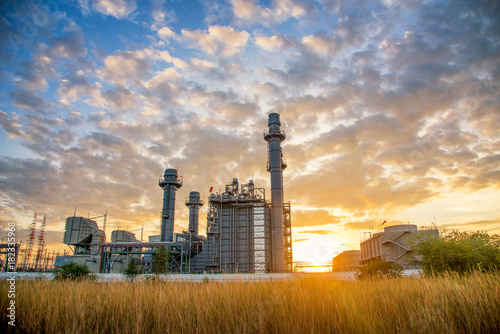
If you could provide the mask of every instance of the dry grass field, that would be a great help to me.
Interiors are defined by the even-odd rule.
[[[280,282],[224,283],[122,282],[112,283],[57,281],[18,281],[16,288],[16,331],[22,333],[265,333],[494,333],[500,333],[500,275],[476,274],[469,277],[448,276],[433,278],[410,278],[345,282],[325,279],[319,274]],[[0,281],[0,305],[2,310],[6,310],[9,300],[7,296],[8,285],[6,281]],[[1,332],[11,331],[12,327],[8,328],[4,317]]]

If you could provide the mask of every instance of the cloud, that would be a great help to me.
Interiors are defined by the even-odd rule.
[[[332,56],[339,52],[341,47],[341,43],[339,39],[335,36],[328,36],[323,32],[319,32],[315,34],[303,37],[303,41],[304,45],[308,47],[311,51],[317,53],[327,56]]]
[[[202,51],[210,55],[215,55],[223,57],[228,57],[240,54],[247,43],[251,34],[245,31],[236,31],[233,27],[227,26],[214,25],[209,27],[208,32],[200,30],[181,29],[181,39],[196,47],[200,47]]]
[[[309,1],[281,0],[274,0],[271,8],[262,7],[255,1],[232,0],[233,10],[234,16],[239,20],[250,23],[257,23],[266,26],[280,24],[291,18],[298,19],[306,17],[311,17],[316,14],[316,9],[313,3]]]
[[[98,94],[98,89],[91,83],[89,78],[85,74],[81,69],[70,75],[67,79],[60,80],[58,89],[58,93],[60,96],[60,102],[66,104],[76,101],[87,96],[93,96]]]
[[[306,231],[301,231],[301,235],[302,234],[306,233],[311,234],[326,235],[333,234],[333,231],[329,230],[304,230]]]
[[[162,40],[166,40],[171,37],[174,37],[175,35],[175,34],[170,28],[166,27],[162,27],[162,28],[158,30],[158,35]]]
[[[22,130],[22,126],[18,121],[19,117],[15,114],[11,115],[14,117],[10,118],[8,114],[3,111],[0,110],[0,124],[5,133],[6,133],[10,136],[8,137],[16,138],[20,138],[25,137],[26,133]]]
[[[32,91],[22,88],[17,88],[16,90],[10,93],[10,96],[14,105],[21,109],[30,110],[36,112],[40,112],[44,113],[52,105],[43,98],[36,93]]]
[[[84,36],[82,32],[78,31],[60,37],[56,36],[50,41],[49,50],[50,58],[55,59],[62,57],[68,58],[83,57],[87,54],[87,49],[83,45],[84,40]]]
[[[135,0],[93,0],[93,4],[92,8],[96,11],[103,14],[112,16],[116,18],[125,18],[129,16],[133,12],[137,9],[137,6]]]
[[[259,187],[269,188],[269,174],[265,171],[266,144],[262,137],[267,112],[279,112],[288,138],[283,143],[283,153],[289,164],[284,174],[285,197],[292,202],[292,225],[301,228],[314,226],[319,231],[345,229],[352,232],[367,229],[377,222],[369,217],[393,214],[447,195],[450,189],[459,189],[466,194],[485,188],[497,190],[500,184],[500,139],[498,135],[500,90],[499,30],[498,8],[485,3],[403,3],[398,7],[380,2],[322,2],[275,1],[268,5],[254,1],[232,1],[233,18],[224,4],[203,2],[206,28],[181,22],[182,12],[172,12],[177,4],[158,1],[149,7],[131,2],[81,2],[89,18],[58,16],[39,29],[31,42],[19,45],[15,57],[2,65],[2,78],[6,84],[1,100],[0,124],[8,139],[27,148],[30,158],[0,158],[0,202],[3,219],[10,219],[27,210],[52,210],[54,230],[78,206],[82,210],[109,211],[115,222],[139,226],[147,222],[150,234],[157,233],[162,193],[156,180],[166,167],[177,167],[185,182],[178,194],[178,230],[188,221],[182,199],[192,190],[220,189],[235,176],[243,183],[252,178]],[[122,19],[136,15],[138,28],[126,46],[109,42],[89,28],[92,12],[98,11]],[[3,16],[1,30],[19,32],[30,16],[24,11]],[[490,218],[476,218],[488,227]]]
[[[118,52],[113,55],[107,56],[104,60],[104,68],[103,68],[97,72],[103,79],[121,86],[127,86],[128,83],[138,86],[142,85],[144,79],[151,75],[152,65],[151,53],[150,50],[136,50],[132,51],[124,51]]]
[[[301,210],[293,209],[292,223],[293,227],[320,226],[339,222],[338,217],[331,215],[328,211],[323,209],[319,209]],[[294,198],[292,197],[287,194],[287,198]],[[288,189],[284,189],[287,193]]]
[[[299,47],[299,41],[295,38],[282,35],[276,35],[269,37],[262,35],[257,35],[255,38],[256,45],[263,49],[268,51],[279,52],[286,51],[293,47]]]

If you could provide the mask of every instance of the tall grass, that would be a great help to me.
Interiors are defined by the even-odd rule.
[[[468,277],[409,278],[385,280],[345,282],[326,279],[316,276],[277,282],[228,283],[214,282],[203,283],[145,282],[136,283],[124,282],[111,283],[44,281],[17,281],[16,310],[17,331],[25,333],[248,333],[500,333],[500,275],[475,274]],[[6,310],[8,303],[7,294],[8,284],[3,280],[0,284],[0,308]],[[6,321],[2,325],[5,333]]]

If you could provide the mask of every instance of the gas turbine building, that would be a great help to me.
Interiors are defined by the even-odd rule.
[[[166,169],[158,184],[163,190],[163,205],[161,217],[161,235],[148,238],[150,242],[139,242],[130,237],[126,239],[115,239],[101,246],[101,254],[76,254],[63,262],[94,262],[99,256],[99,268],[89,268],[94,271],[105,272],[119,272],[130,263],[141,264],[146,272],[151,269],[155,248],[163,245],[169,253],[168,271],[179,273],[199,273],[203,272],[218,273],[261,273],[272,272],[279,273],[292,271],[292,247],[290,203],[284,203],[283,172],[287,165],[283,158],[281,143],[286,137],[285,133],[281,128],[280,115],[276,113],[269,114],[268,130],[264,132],[264,138],[268,144],[268,154],[267,169],[270,173],[271,187],[270,201],[266,199],[265,189],[256,187],[252,180],[245,184],[240,184],[237,178],[225,186],[224,192],[211,194],[208,199],[208,208],[206,237],[198,234],[199,209],[205,204],[199,192],[192,191],[184,203],[189,209],[189,230],[174,234],[174,221],[176,192],[183,184],[175,169]],[[74,240],[72,245],[81,243]],[[93,258],[84,260],[82,256]]]

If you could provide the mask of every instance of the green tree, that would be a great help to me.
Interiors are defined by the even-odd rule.
[[[429,239],[423,240],[414,246],[413,249],[419,256],[416,262],[421,266],[426,274],[437,274],[445,272],[455,272],[461,274],[465,274],[474,271],[487,272],[500,269],[500,239],[498,235],[490,235],[486,232],[471,232],[445,231],[440,234],[440,239]]]
[[[64,280],[68,279],[72,280],[87,279],[95,279],[95,276],[91,275],[91,273],[87,266],[83,264],[70,263],[56,268],[53,273],[56,280]]]
[[[155,247],[154,254],[153,252],[152,268],[152,272],[157,275],[166,273],[168,268],[168,264],[170,263],[170,249],[167,250],[165,246],[161,245],[162,246]]]
[[[363,279],[386,278],[397,278],[402,276],[403,271],[403,267],[396,263],[383,260],[381,261],[374,261],[364,265],[360,266],[355,274],[356,278],[360,280]]]
[[[141,268],[142,267],[131,262],[127,265],[127,267],[123,270],[123,274],[131,281],[135,281],[133,280],[142,272]]]

